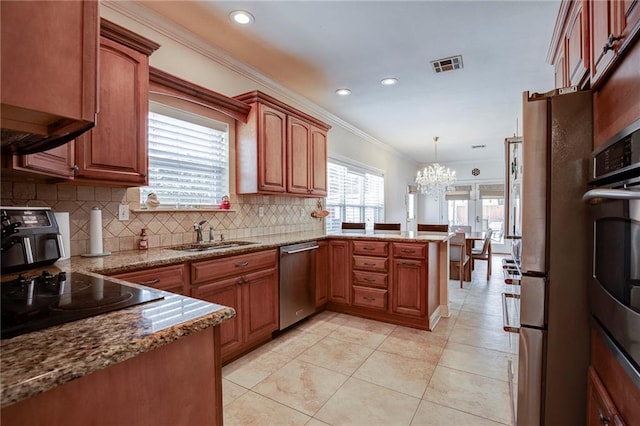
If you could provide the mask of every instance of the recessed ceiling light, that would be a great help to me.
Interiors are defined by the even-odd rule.
[[[398,79],[393,77],[389,77],[382,79],[380,83],[385,86],[394,85],[398,83]]]
[[[341,96],[346,96],[351,94],[351,90],[347,88],[341,88],[336,90],[336,94],[340,95]]]
[[[254,22],[254,18],[253,15],[248,12],[240,10],[235,10],[237,11],[232,11],[229,16],[232,21],[238,24],[242,25],[246,25],[250,24]]]

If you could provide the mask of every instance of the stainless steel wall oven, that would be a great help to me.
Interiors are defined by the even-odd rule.
[[[596,322],[612,339],[628,364],[635,371],[636,377],[640,376],[640,119],[592,153],[593,180],[589,183],[595,187],[584,194],[583,200],[591,204],[590,208],[592,220],[591,251],[591,277],[589,288],[589,303],[592,316]]]

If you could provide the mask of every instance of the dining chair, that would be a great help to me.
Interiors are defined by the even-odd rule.
[[[472,248],[471,253],[472,264],[477,260],[483,260],[487,261],[487,280],[489,280],[491,272],[491,238],[493,231],[490,227],[486,232],[482,248]]]
[[[373,230],[374,228],[374,233],[393,234],[401,234],[401,223],[374,223]]]
[[[448,232],[449,228],[450,227],[446,224],[418,224],[417,227],[418,232]]]
[[[456,232],[454,236],[449,241],[450,277],[454,277],[456,272],[460,282],[460,287],[463,288],[463,286],[466,268],[468,267],[470,259],[466,252],[466,241],[464,232]]]
[[[342,222],[341,227],[343,233],[365,233],[366,231],[365,227],[366,229],[365,223],[347,222]]]

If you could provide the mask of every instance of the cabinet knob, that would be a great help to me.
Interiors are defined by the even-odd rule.
[[[144,178],[148,177],[147,176],[147,173],[140,173],[140,176]]]
[[[79,171],[79,167],[76,165],[74,165],[71,169],[74,175],[76,175]]]
[[[605,425],[609,425],[610,423],[610,419],[601,412],[599,412],[599,420],[601,424]]]
[[[620,34],[620,36],[615,36],[612,34],[610,34],[606,43],[603,48],[603,54],[606,54],[609,50],[613,50],[615,42],[619,41],[623,38]]]

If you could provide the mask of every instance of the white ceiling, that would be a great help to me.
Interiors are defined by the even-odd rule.
[[[418,163],[432,162],[434,158],[433,136],[439,136],[438,161],[445,162],[488,159],[503,155],[503,139],[522,131],[521,114],[522,91],[543,92],[553,88],[553,68],[545,62],[560,1],[388,1],[262,1],[144,2],[147,6],[193,32],[207,42],[249,65],[276,82],[301,95],[376,139],[391,146]],[[455,55],[463,55],[464,69],[440,74],[433,73],[430,61]],[[228,17],[230,12],[239,9],[248,10],[256,19],[249,27],[240,27],[231,23]],[[399,78],[399,85],[382,87],[379,80],[389,76]],[[335,89],[348,86],[353,92],[349,97],[336,96]],[[477,144],[488,145],[485,149],[470,149]]]

